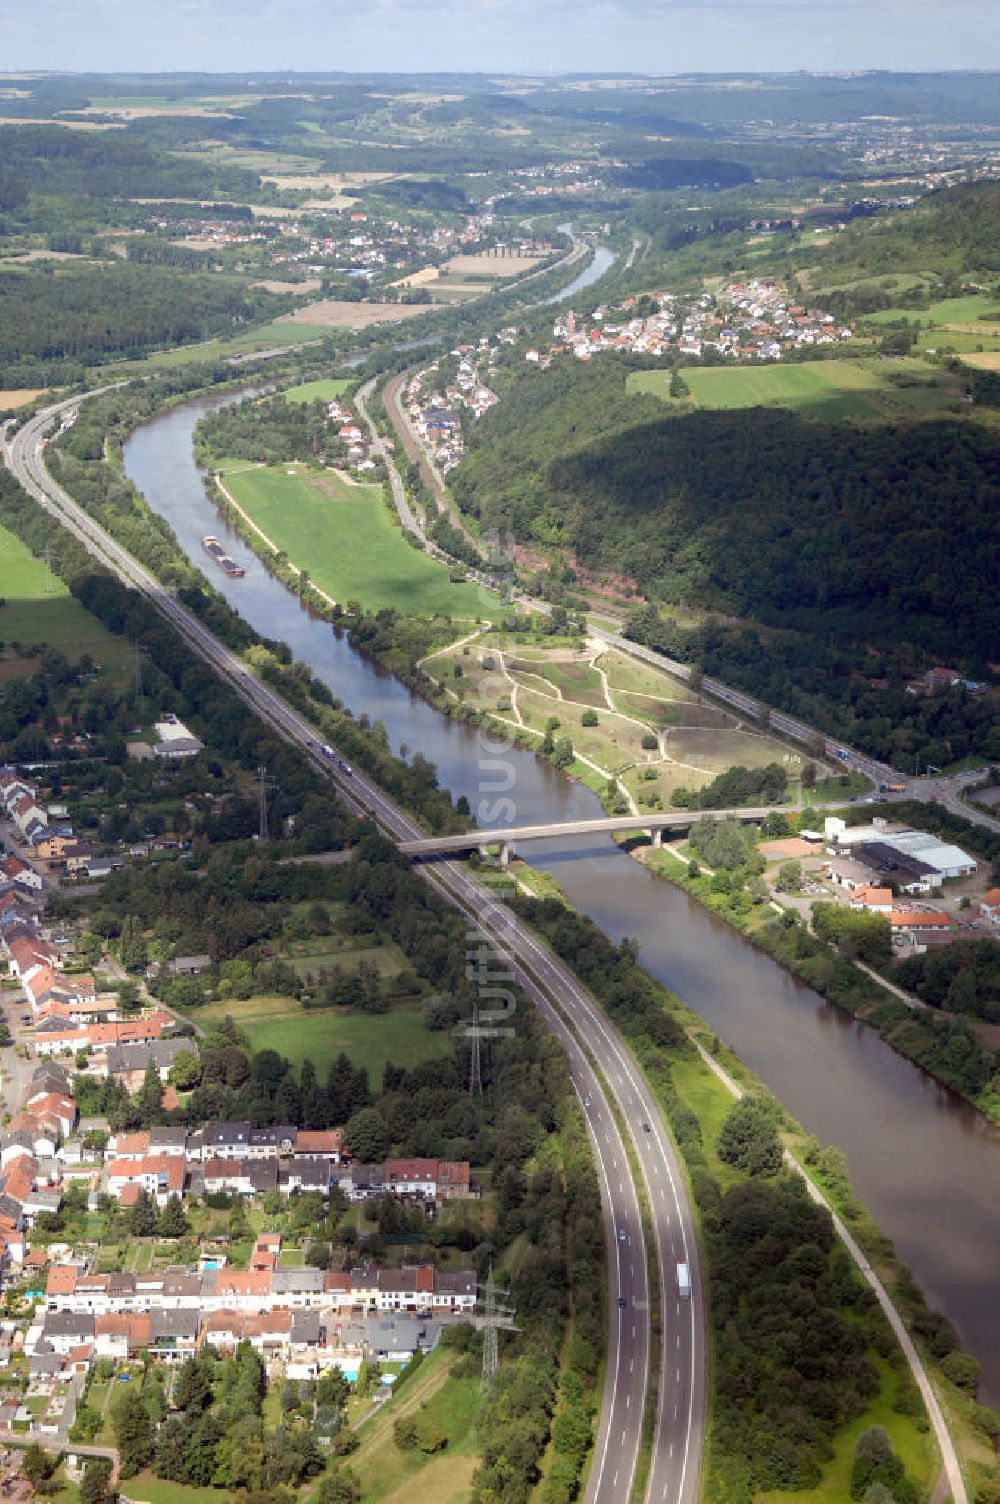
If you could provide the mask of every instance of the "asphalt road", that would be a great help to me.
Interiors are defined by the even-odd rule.
[[[469,917],[471,949],[485,936],[501,969],[506,964],[565,1046],[574,1083],[585,1108],[598,1167],[609,1256],[609,1343],[604,1394],[586,1497],[588,1504],[617,1504],[628,1497],[638,1458],[649,1371],[651,1318],[646,1247],[642,1235],[638,1197],[612,1101],[632,1144],[644,1180],[660,1282],[661,1371],[647,1499],[665,1504],[695,1504],[705,1410],[704,1313],[698,1245],[677,1157],[654,1100],[617,1033],[577,979],[520,922],[455,863],[422,867],[422,876]],[[321,753],[316,731],[269,686],[261,682],[76,503],[45,471],[43,437],[55,418],[79,404],[76,398],[36,414],[4,447],[5,462],[25,489],[115,575],[147,597],[194,651],[213,666],[269,726],[304,749],[315,767],[333,780],[347,806],[369,814],[394,841],[412,840],[426,834],[361,774],[348,775]],[[691,1270],[692,1298],[681,1300],[676,1285],[676,1262],[685,1261]]]

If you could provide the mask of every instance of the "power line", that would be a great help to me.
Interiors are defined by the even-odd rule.
[[[499,1365],[499,1347],[496,1323],[496,1288],[493,1281],[493,1268],[491,1262],[483,1295],[485,1325],[484,1330],[482,1374],[481,1386],[484,1391],[488,1389]]]
[[[149,660],[149,650],[137,640],[133,640],[132,646],[133,654],[134,689],[136,698],[141,697],[143,692],[143,667]]]
[[[481,1294],[483,1312],[479,1322],[484,1332],[482,1375],[481,1383],[483,1391],[488,1388],[499,1366],[499,1341],[498,1334],[500,1326],[512,1327],[513,1309],[499,1303],[497,1297],[509,1295],[509,1291],[498,1289],[494,1282],[492,1260],[489,1265],[487,1278]]]
[[[481,1060],[481,1035],[479,1023],[479,1015],[478,998],[473,1000],[473,1014],[470,1032],[470,1047],[469,1092],[470,1096],[477,1097],[483,1095]]]
[[[51,543],[46,543],[43,557],[46,568],[45,595],[52,594],[54,577],[58,569],[60,561],[58,555],[52,547]]]
[[[258,840],[263,843],[269,841],[268,794],[277,787],[277,781],[268,777],[266,766],[260,765],[257,770],[259,819]]]

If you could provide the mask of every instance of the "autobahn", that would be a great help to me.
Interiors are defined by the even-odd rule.
[[[659,1504],[695,1504],[705,1418],[705,1348],[704,1307],[699,1250],[679,1161],[651,1092],[623,1042],[591,996],[525,925],[454,862],[420,868],[425,879],[468,918],[473,946],[485,937],[499,965],[507,969],[537,1007],[565,1050],[573,1083],[583,1105],[598,1168],[608,1253],[609,1338],[604,1391],[586,1497],[588,1504],[616,1504],[629,1497],[638,1461],[650,1369],[652,1318],[648,1263],[639,1197],[626,1149],[626,1134],[643,1182],[659,1276],[660,1372],[646,1498]],[[315,768],[333,781],[348,808],[371,817],[397,844],[426,834],[378,788],[360,773],[349,774],[323,755],[315,728],[220,641],[66,493],[45,469],[45,432],[82,400],[73,398],[37,413],[11,439],[4,428],[4,460],[25,490],[127,586],[140,592],[266,723],[303,750]],[[691,1299],[679,1297],[675,1269],[682,1260],[691,1270]]]

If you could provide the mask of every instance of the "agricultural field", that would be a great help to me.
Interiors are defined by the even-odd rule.
[[[333,299],[323,299],[281,317],[268,327],[274,329],[304,326],[325,332],[329,330],[366,328],[375,325],[400,321],[426,314],[428,305],[353,302]]]
[[[0,414],[13,412],[31,403],[38,397],[42,395],[45,389],[31,388],[12,389],[0,390]]]
[[[984,370],[996,371],[1000,370],[1000,347],[992,350],[968,353],[964,357],[965,364]]]
[[[450,1034],[430,1031],[424,1026],[419,1007],[397,1007],[382,1015],[337,1009],[306,1010],[293,997],[259,996],[244,1000],[226,999],[198,1009],[197,1022],[206,1025],[220,1022],[230,1014],[255,1050],[274,1049],[297,1066],[307,1059],[312,1061],[321,1080],[340,1052],[346,1052],[355,1066],[366,1068],[372,1081],[378,1081],[387,1060],[412,1065],[420,1061],[451,1055],[453,1046]]]
[[[357,600],[372,611],[391,606],[410,614],[476,618],[485,606],[479,586],[451,582],[447,569],[407,543],[385,506],[380,487],[355,483],[332,471],[316,472],[299,465],[242,469],[225,477],[226,488],[274,544],[285,552],[292,563],[306,567],[313,582],[337,601]]]
[[[753,406],[790,407],[817,418],[833,422],[848,418],[889,418],[907,415],[930,415],[946,411],[959,397],[959,385],[953,377],[933,370],[921,360],[904,358],[893,360],[822,360],[800,363],[731,367],[686,368],[682,374],[690,392],[690,400],[703,407],[731,409]],[[628,390],[678,402],[669,398],[670,371],[635,372],[628,377]]]
[[[116,676],[122,672],[129,656],[129,644],[123,639],[113,637],[70,593],[64,582],[51,572],[41,560],[36,559],[15,535],[0,526],[0,642],[5,643],[5,654],[0,659],[0,677],[9,677],[11,672],[32,672],[31,660],[16,660],[11,644],[53,646],[74,662],[86,654]]]
[[[106,369],[111,373],[129,376],[194,364],[211,364],[226,356],[248,357],[258,352],[294,347],[317,342],[329,333],[325,327],[296,322],[271,322],[228,339],[212,339],[201,343],[179,346],[169,350],[155,352],[143,358],[109,364]]]
[[[328,402],[341,395],[352,384],[348,379],[324,378],[301,384],[284,390],[281,394],[288,401],[307,402],[321,400]]]

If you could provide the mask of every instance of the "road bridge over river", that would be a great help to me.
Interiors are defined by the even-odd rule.
[[[431,857],[499,845],[503,865],[517,844],[524,842],[572,836],[651,831],[655,845],[662,845],[662,832],[666,829],[687,828],[704,815],[716,818],[730,817],[749,822],[756,822],[777,811],[773,805],[713,810],[672,810],[668,812],[618,816],[568,822],[505,827],[490,830],[476,829],[453,835],[405,840],[399,843],[400,853],[413,857]]]

